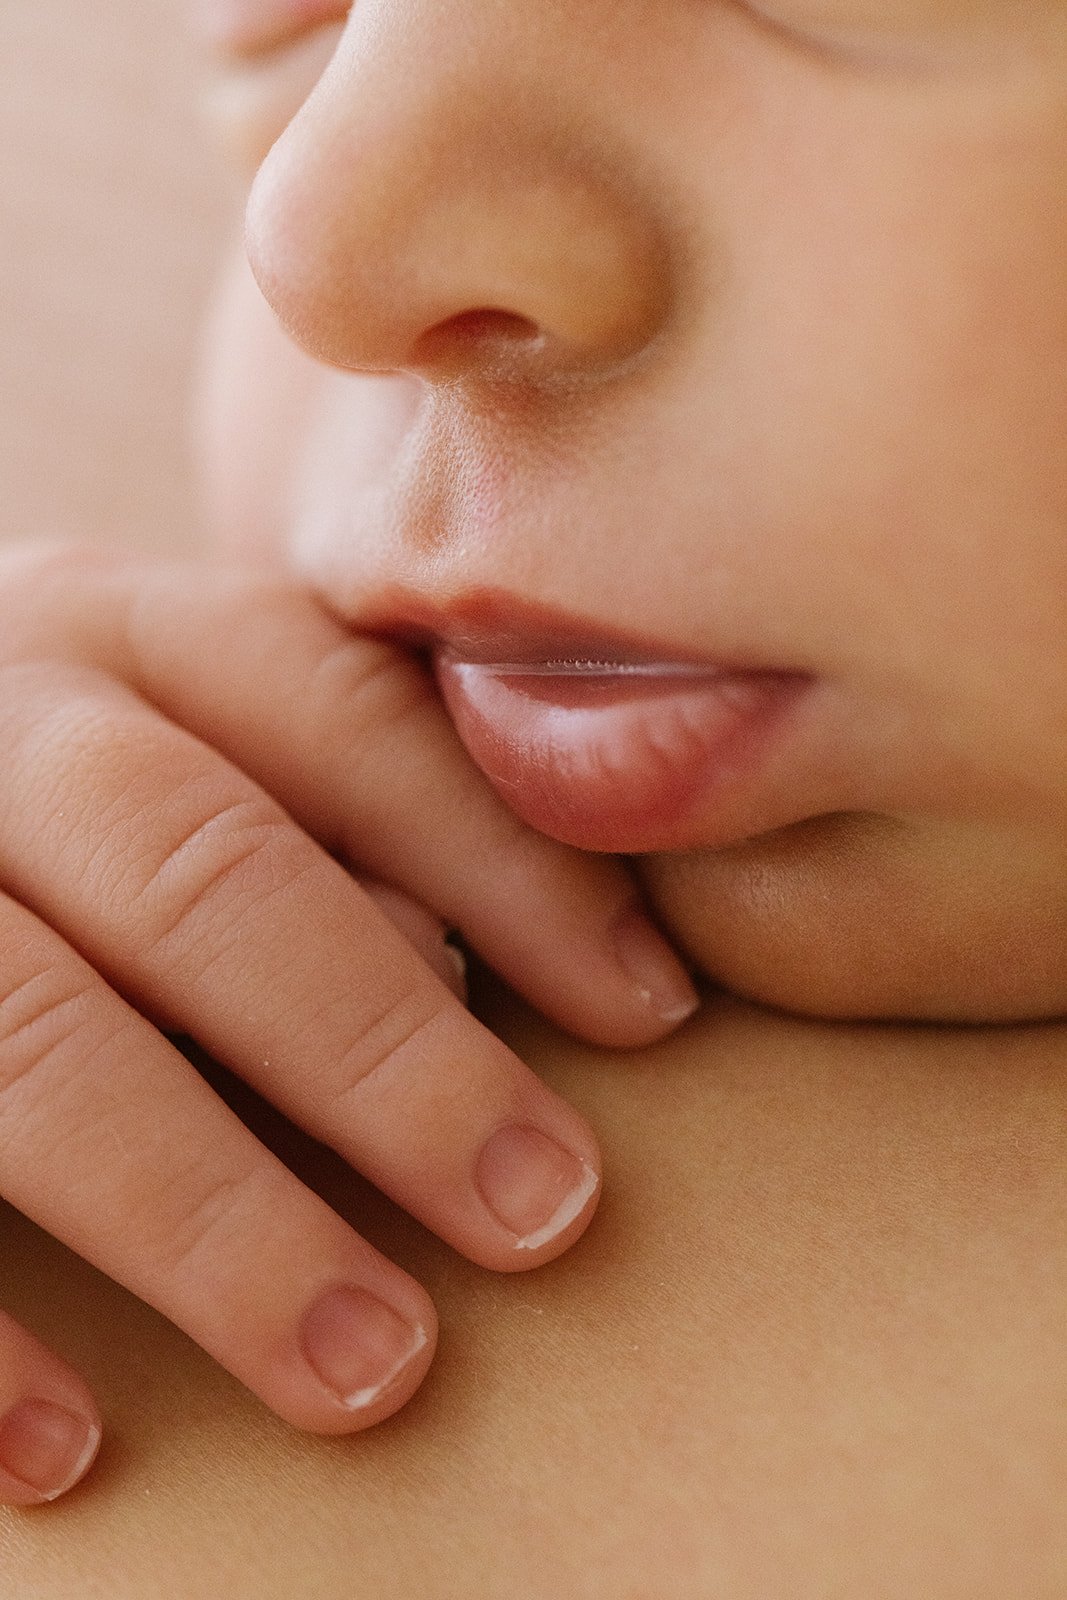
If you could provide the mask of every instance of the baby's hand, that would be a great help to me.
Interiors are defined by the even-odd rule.
[[[0,560],[0,1152],[0,1195],[168,1315],[289,1422],[322,1433],[355,1430],[391,1414],[415,1389],[433,1357],[436,1317],[424,1290],[357,1235],[253,1136],[163,1034],[186,1033],[466,1256],[499,1271],[533,1266],[562,1252],[589,1222],[599,1181],[596,1142],[582,1120],[467,1012],[451,986],[441,924],[452,924],[529,998],[571,1028],[606,1042],[639,1043],[665,1033],[687,980],[638,914],[620,866],[581,858],[519,826],[468,763],[419,664],[391,646],[352,636],[296,586],[231,570],[149,564],[75,548],[13,548]],[[0,1499],[20,1504],[53,1497],[84,1471],[100,1434],[96,1409],[82,1380],[9,1319],[0,1316]],[[395,890],[368,895],[345,865],[388,881],[432,910],[433,920]],[[425,961],[380,907],[384,902],[421,946]]]

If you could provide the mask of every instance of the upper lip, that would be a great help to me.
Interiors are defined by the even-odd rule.
[[[603,622],[523,598],[492,586],[468,587],[447,597],[432,596],[402,584],[379,590],[371,602],[360,609],[359,630],[388,638],[423,651],[445,654],[468,663],[539,667],[558,665],[561,670],[580,666],[675,668],[684,675],[695,671],[712,675],[777,670],[765,663],[716,660],[681,652],[670,642],[606,626]]]

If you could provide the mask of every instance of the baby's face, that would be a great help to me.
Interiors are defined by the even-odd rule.
[[[470,747],[523,815],[572,842],[633,853],[664,923],[703,969],[740,991],[802,1011],[973,1019],[1040,1017],[1067,1011],[1067,2],[1050,0],[359,0],[351,14],[329,0],[216,0],[218,30],[261,53],[226,84],[231,130],[255,163],[278,134],[251,193],[250,262],[268,301],[304,350],[278,334],[248,280],[234,283],[223,310],[211,404],[214,493],[232,544],[282,550],[342,613],[442,649],[442,686]],[[558,675],[550,661],[591,655],[630,670]]]

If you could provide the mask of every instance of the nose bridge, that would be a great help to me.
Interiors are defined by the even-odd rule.
[[[470,361],[475,350],[506,342],[523,362],[578,370],[616,365],[649,342],[662,318],[666,289],[666,251],[658,219],[603,131],[589,125],[564,30],[555,49],[548,0],[424,0],[396,11],[382,0],[357,5],[330,69],[262,167],[250,199],[247,234],[253,269],[280,318],[311,352],[334,365],[356,369],[431,368]],[[543,5],[542,27],[530,32],[529,11]]]

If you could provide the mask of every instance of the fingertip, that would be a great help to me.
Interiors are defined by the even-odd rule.
[[[98,1414],[38,1396],[23,1396],[0,1417],[0,1498],[7,1504],[24,1506],[54,1502],[81,1481],[94,1462],[102,1439],[102,1427]]]
[[[692,981],[677,955],[661,933],[641,910],[631,906],[617,920],[611,932],[611,942],[620,969],[631,986],[637,1003],[665,1030],[676,1027],[695,1012],[699,1004],[699,997]]]
[[[570,975],[540,1002],[551,1017],[581,1039],[597,1046],[627,1050],[638,1049],[658,1043],[695,1015],[702,999],[690,974],[667,940],[642,910],[629,903],[613,922],[584,937],[586,954],[576,960],[572,955],[570,966],[585,977],[581,990],[576,992]]]
[[[567,1251],[583,1235],[595,1212],[601,1188],[601,1162],[590,1135],[581,1140],[582,1150],[573,1149],[574,1140],[565,1144],[558,1133],[549,1134],[530,1124],[512,1124],[497,1128],[483,1146],[474,1168],[474,1183],[500,1241],[478,1256],[482,1264],[497,1270],[520,1271],[546,1263]]]
[[[420,1387],[434,1359],[438,1334],[436,1313],[431,1301],[416,1284],[401,1297],[381,1293],[358,1281],[332,1283],[320,1292],[302,1318],[298,1338],[305,1369],[317,1388],[319,1400],[313,1415],[289,1417],[296,1425],[318,1433],[338,1434],[361,1431],[383,1421],[402,1408]]]
[[[511,902],[506,919],[499,919],[489,936],[473,922],[464,928],[479,956],[550,1020],[578,1038],[596,1046],[634,1050],[659,1042],[697,1012],[701,995],[682,959],[645,911],[618,863],[588,860],[565,882],[540,883],[529,902]]]

